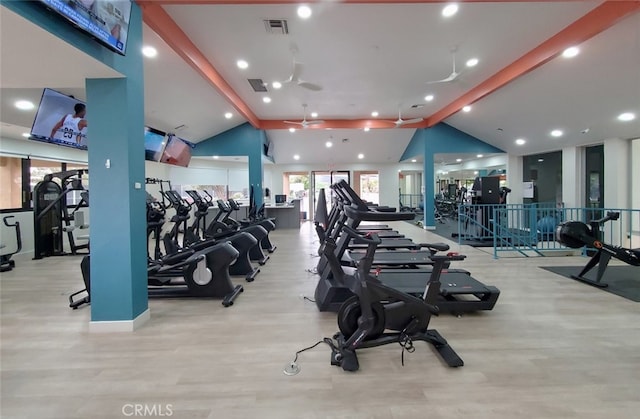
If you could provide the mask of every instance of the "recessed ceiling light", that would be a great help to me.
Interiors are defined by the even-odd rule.
[[[226,114],[224,115],[226,119],[231,119],[233,116],[234,115],[230,112],[226,112],[228,113],[224,113]]]
[[[333,146],[331,145],[333,145],[331,141],[327,141],[325,144],[326,147],[329,148]]]
[[[300,158],[300,156],[296,154],[296,155],[293,156],[294,160],[299,160]]]
[[[215,155],[214,154],[213,159],[219,159],[219,156]]]
[[[377,111],[373,111],[371,114],[372,117],[378,117],[379,113]]]
[[[318,117],[318,113],[316,112],[312,112],[311,115],[312,118],[316,118]]]
[[[457,162],[462,162],[462,159],[461,158],[457,158],[456,161]]]
[[[623,121],[631,121],[635,119],[636,117],[637,116],[633,113],[629,112],[627,112],[620,114],[617,118],[618,120]]]
[[[480,158],[484,157],[483,154],[476,154],[478,155],[475,157]]]
[[[157,56],[157,49],[151,46],[144,46],[142,49],[142,51],[143,55],[147,57],[152,58]]]
[[[515,142],[517,145],[524,145],[526,142],[527,141],[521,138],[518,139],[516,139]]]
[[[453,3],[444,7],[442,11],[442,16],[446,17],[450,17],[456,14],[458,10],[458,5],[454,3]]]
[[[236,64],[237,64],[238,68],[243,69],[247,69],[248,67],[248,62],[244,60],[238,60]]]
[[[550,131],[550,135],[553,137],[561,137],[563,135],[563,131],[558,129],[557,129]]]
[[[538,162],[542,162],[545,160],[543,158],[539,158],[538,161]]]
[[[271,102],[271,98],[267,96],[266,96],[262,98],[263,102],[265,103],[269,103]]]
[[[298,7],[297,12],[298,16],[301,18],[306,19],[310,17],[312,13],[312,11],[310,7],[306,5],[302,5]]]
[[[575,47],[570,47],[566,49],[565,49],[562,54],[564,58],[571,58],[577,56],[579,53],[579,48]]]
[[[357,155],[358,159],[362,159],[364,158],[364,154],[361,153]]]
[[[29,138],[30,137],[30,133],[28,132],[24,132],[23,134],[22,132],[22,136],[26,138]]]
[[[367,132],[371,131],[370,130],[370,127],[364,127],[364,131]]]
[[[466,62],[466,66],[469,67],[473,67],[477,65],[479,61],[477,58],[471,58]]]
[[[478,174],[478,171],[474,171],[473,174],[476,175]]]
[[[418,161],[416,159],[412,159],[411,161],[412,163],[416,163]]]
[[[429,102],[433,100],[434,99],[434,95],[430,94],[426,96],[425,97],[425,101]]]
[[[463,112],[470,112],[471,110],[471,106],[467,105],[468,106],[464,106],[462,109]]]
[[[35,106],[31,101],[25,100],[19,100],[15,102],[15,105],[18,109],[23,110],[30,110],[34,108]]]
[[[282,85],[280,82],[276,81],[275,81],[272,83],[272,87],[275,89],[279,89],[283,86]]]
[[[295,128],[291,127],[290,129],[289,127],[289,132],[293,133],[297,130]]]

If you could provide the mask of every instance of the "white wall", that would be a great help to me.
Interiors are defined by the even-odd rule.
[[[35,159],[56,160],[77,163],[82,163],[86,164],[88,161],[88,155],[87,151],[40,142],[29,140],[20,140],[0,138],[0,155],[24,158],[30,157]]]

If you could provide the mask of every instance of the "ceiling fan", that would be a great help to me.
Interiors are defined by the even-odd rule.
[[[401,111],[399,108],[398,115],[399,115],[397,120],[393,121],[387,121],[389,122],[393,122],[395,125],[395,127],[399,127],[408,124],[412,124],[420,122],[424,121],[423,120],[423,118],[416,118],[405,120],[402,119],[401,115]]]
[[[294,59],[293,64],[293,68],[292,73],[288,79],[283,82],[283,84],[290,84],[292,83],[303,88],[313,91],[320,91],[324,88],[321,85],[313,83],[300,79],[300,75],[303,67],[302,63],[298,62]]]
[[[293,42],[290,47],[290,51],[293,56],[293,65],[292,72],[288,79],[283,82],[283,84],[295,84],[303,88],[313,91],[319,91],[323,89],[321,85],[303,80],[299,77],[303,69],[303,64],[295,59],[298,52],[298,46]]]
[[[303,104],[304,113],[303,120],[301,121],[286,121],[288,120],[282,121],[285,123],[295,125],[299,125],[303,128],[307,128],[308,126],[321,124],[325,122],[324,120],[308,120],[306,119],[307,109],[307,104]]]
[[[451,52],[453,60],[453,67],[452,71],[450,75],[443,79],[432,81],[427,82],[427,84],[443,83],[452,82],[456,80],[462,73],[462,71],[456,71],[456,60],[455,56],[457,49],[457,47],[451,49]]]

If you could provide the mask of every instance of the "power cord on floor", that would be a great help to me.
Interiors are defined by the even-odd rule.
[[[415,350],[411,337],[405,333],[404,334],[404,331],[400,334],[398,342],[402,348],[401,357],[401,363],[403,367],[404,365],[404,355],[405,351],[408,353],[413,353]]]
[[[305,272],[313,274],[318,274],[317,268],[309,268],[305,270]]]
[[[330,338],[324,338],[311,346],[304,348],[296,352],[295,356],[293,361],[285,366],[284,371],[285,375],[297,375],[300,371],[300,367],[297,363],[298,355],[303,352],[314,348],[323,343],[327,344],[332,350],[336,347],[333,342]]]
[[[305,300],[310,302],[315,303],[316,301],[306,296],[303,296],[303,300]]]

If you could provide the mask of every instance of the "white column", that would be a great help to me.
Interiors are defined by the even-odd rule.
[[[640,209],[640,138],[631,141],[631,162],[636,162],[631,164],[631,183],[630,188],[631,208],[636,209]],[[640,217],[633,217],[632,220],[631,230],[632,230],[630,247],[635,248],[640,248]]]
[[[508,155],[506,164],[507,178],[507,187],[511,188],[511,193],[507,196],[507,204],[523,204],[523,160],[522,156]]]
[[[631,141],[631,161],[636,163],[631,165],[631,183],[630,187],[631,195],[631,208],[636,209],[640,209],[640,138]]]
[[[630,189],[631,186],[629,181],[631,173],[631,140],[609,139],[604,142],[604,208],[619,208],[624,209],[631,208]]]
[[[578,147],[568,147],[562,149],[562,199],[565,207],[570,208],[579,208],[585,206],[585,186],[586,182],[584,170],[585,160],[584,148]]]

